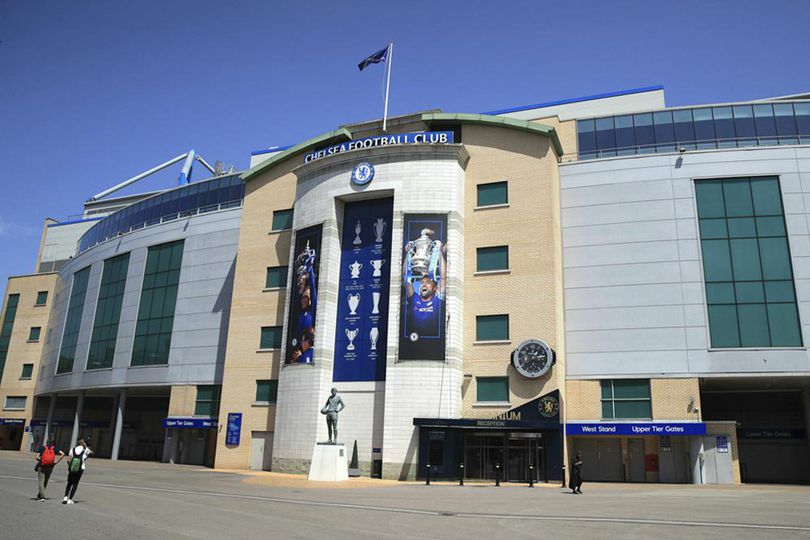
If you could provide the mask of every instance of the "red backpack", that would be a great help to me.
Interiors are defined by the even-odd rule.
[[[54,446],[50,445],[46,445],[41,457],[40,461],[40,465],[44,467],[50,467],[54,466],[55,458],[55,450]]]

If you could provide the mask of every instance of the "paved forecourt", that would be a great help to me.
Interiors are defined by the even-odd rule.
[[[41,504],[31,500],[37,489],[32,457],[16,452],[0,452],[0,538],[35,539],[63,533],[89,540],[115,537],[156,539],[161,538],[323,538],[458,538],[485,537],[536,538],[539,533],[625,537],[692,538],[810,538],[810,486],[721,486],[585,484],[584,495],[575,496],[555,485],[539,485],[533,490],[524,485],[467,484],[463,487],[447,483],[431,485],[358,479],[336,485],[306,482],[305,478],[289,475],[219,471],[195,467],[150,463],[90,460],[73,506],[60,505],[67,472],[64,463],[57,466],[48,489],[49,500]]]

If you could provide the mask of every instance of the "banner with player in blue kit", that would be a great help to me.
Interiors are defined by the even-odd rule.
[[[391,228],[393,212],[393,198],[386,198],[345,204],[341,243],[342,252],[338,288],[338,301],[333,381],[338,382],[371,381],[385,381],[387,334],[391,267]]]
[[[447,216],[443,214],[406,214],[404,218],[403,231],[403,289],[400,321],[399,360],[445,360],[446,312],[447,245]]]
[[[317,307],[319,266],[322,232],[322,226],[318,225],[297,231],[295,239],[294,258],[292,267],[293,275],[287,331],[286,355],[285,364],[313,364],[316,311]]]

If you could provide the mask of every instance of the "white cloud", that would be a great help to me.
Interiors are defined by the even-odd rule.
[[[6,219],[0,216],[0,237],[8,238],[9,237],[19,237],[17,236],[28,237],[37,236],[41,233],[39,228],[21,224],[6,220]]]

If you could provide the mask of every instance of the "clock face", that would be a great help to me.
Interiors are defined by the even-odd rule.
[[[520,344],[513,354],[513,364],[518,371],[523,375],[529,378],[536,378],[545,374],[551,367],[553,358],[553,354],[549,346],[541,340],[531,339]]]

